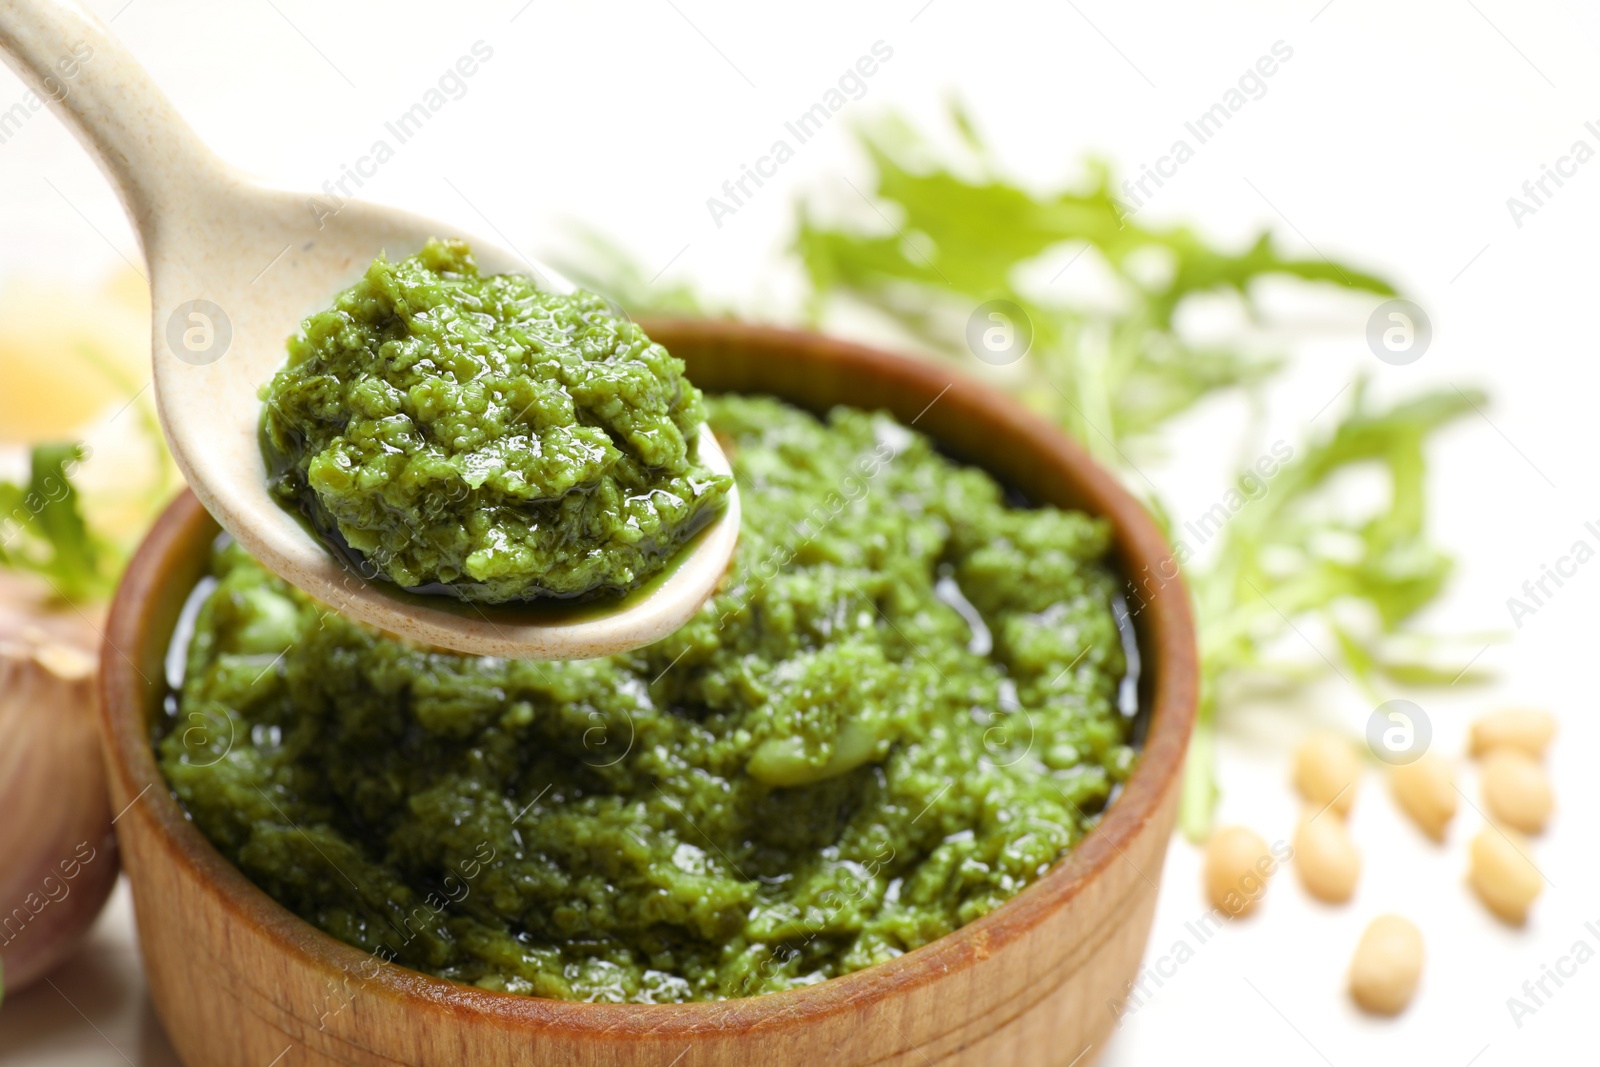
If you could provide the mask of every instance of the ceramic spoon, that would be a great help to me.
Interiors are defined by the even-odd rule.
[[[467,653],[549,659],[593,657],[642,646],[673,632],[697,610],[724,575],[737,538],[740,502],[732,493],[725,513],[693,541],[683,560],[647,590],[618,602],[554,616],[547,610],[466,604],[447,597],[411,595],[384,581],[366,582],[270,497],[257,434],[260,405],[256,390],[286,361],[286,340],[304,316],[324,308],[380,254],[410,255],[432,236],[467,236],[485,273],[523,272],[558,292],[573,288],[557,273],[458,228],[397,210],[351,201],[329,214],[330,201],[255,185],[211,155],[141,68],[102,26],[73,0],[0,0],[0,49],[11,66],[62,114],[111,179],[137,231],[147,266],[153,306],[153,384],[164,433],[189,486],[218,522],[266,567],[344,614],[426,644]],[[706,465],[727,474],[727,461],[707,428],[699,446]]]

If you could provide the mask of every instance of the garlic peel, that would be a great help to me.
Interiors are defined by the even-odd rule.
[[[4,987],[7,994],[23,989],[63,959],[99,913],[117,878],[118,863],[99,741],[95,688],[98,637],[87,617],[49,611],[36,599],[30,602],[4,584],[0,606],[0,813],[0,958],[4,965]]]

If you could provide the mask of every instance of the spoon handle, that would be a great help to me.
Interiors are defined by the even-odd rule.
[[[209,152],[138,63],[101,23],[75,0],[0,0],[0,54],[40,99],[51,104],[96,158],[117,190],[148,254],[162,224],[175,208],[185,208],[194,202],[185,194],[202,193],[226,172],[223,164]]]

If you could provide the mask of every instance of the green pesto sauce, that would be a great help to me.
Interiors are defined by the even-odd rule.
[[[163,773],[200,830],[269,895],[333,936],[409,967],[486,988],[576,1000],[668,1002],[736,997],[806,985],[895,957],[984,915],[1036,879],[1081,839],[1134,763],[1125,656],[1105,522],[1059,508],[1011,508],[991,476],[941,457],[926,439],[883,416],[839,408],[824,421],[773,399],[728,397],[708,401],[712,426],[727,444],[746,507],[731,580],[686,626],[655,645],[615,659],[548,663],[465,657],[416,649],[337,616],[267,573],[234,545],[218,550],[215,587],[202,589],[181,692],[156,742]]]
[[[701,464],[697,445],[705,414],[701,395],[683,376],[683,364],[592,293],[552,294],[521,275],[482,276],[462,241],[430,241],[419,254],[394,263],[381,257],[325,311],[309,316],[289,344],[289,362],[263,390],[262,439],[276,499],[302,515],[340,553],[353,552],[369,569],[401,586],[488,602],[625,593],[665,566],[679,546],[723,509],[731,482]]]

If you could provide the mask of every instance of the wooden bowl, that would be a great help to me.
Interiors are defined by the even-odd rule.
[[[1144,510],[1072,441],[1004,396],[948,368],[812,335],[724,322],[659,321],[645,328],[688,363],[690,378],[707,390],[770,393],[819,411],[837,403],[888,410],[1037,501],[1084,509],[1111,519],[1144,660],[1142,700],[1149,713],[1142,757],[1101,823],[1068,857],[1015,899],[954,933],[889,962],[802,989],[734,1001],[672,1005],[583,1004],[491,992],[388,965],[311,927],[256,888],[200,835],[171,796],[154,760],[149,725],[166,695],[164,657],[180,608],[204,570],[217,525],[187,492],[164,513],[130,566],[111,609],[101,678],[113,810],[127,809],[115,827],[131,884],[152,999],[174,1045],[189,1067],[559,1064],[577,1067],[807,1065],[1029,1065],[1088,1063],[1111,1029],[1148,937],[1197,697],[1196,649],[1187,596],[1162,537]]]

